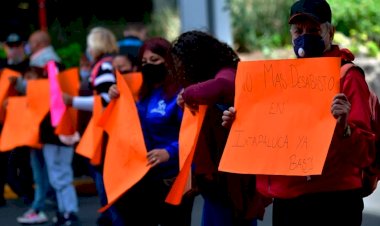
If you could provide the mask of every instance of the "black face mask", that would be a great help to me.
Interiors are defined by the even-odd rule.
[[[144,82],[151,84],[156,84],[160,83],[164,81],[166,77],[168,72],[164,63],[163,63],[155,65],[156,64],[146,64],[143,66],[142,67],[142,73]]]

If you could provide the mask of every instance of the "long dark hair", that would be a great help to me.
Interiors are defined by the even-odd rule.
[[[218,40],[212,36],[202,31],[192,30],[194,31],[189,31],[182,34],[175,40],[170,52],[171,52],[171,56],[170,60],[171,64],[170,71],[171,76],[183,86],[185,86],[214,78],[218,71],[225,67],[237,68],[237,65],[240,60],[235,51],[228,45]]]
[[[167,65],[169,53],[171,47],[171,43],[167,40],[163,38],[159,37],[155,37],[145,40],[139,51],[138,58],[139,66],[139,70],[141,70],[141,65],[144,52],[148,50],[164,58],[166,67],[168,67]],[[179,85],[172,81],[171,76],[166,76],[163,84],[163,88],[165,96],[165,98],[171,98],[176,94],[179,89]],[[142,85],[139,92],[139,96],[140,100],[144,99],[146,97],[151,93],[154,88],[151,84],[143,81]]]

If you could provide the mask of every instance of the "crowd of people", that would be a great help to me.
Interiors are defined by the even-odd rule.
[[[204,31],[194,30],[182,33],[172,42],[161,37],[147,37],[147,29],[140,23],[131,23],[126,29],[124,39],[118,41],[114,33],[106,27],[93,27],[87,35],[86,48],[78,65],[81,84],[78,96],[62,92],[62,102],[66,107],[78,110],[78,133],[83,136],[91,116],[95,111],[96,96],[100,96],[103,109],[107,109],[111,101],[121,97],[117,83],[117,73],[127,76],[132,72],[141,72],[143,81],[136,95],[135,103],[147,152],[146,159],[149,166],[148,172],[113,203],[108,203],[103,174],[108,140],[114,135],[103,132],[98,159],[88,159],[87,165],[95,182],[101,207],[107,207],[97,220],[98,226],[190,226],[194,199],[199,193],[203,198],[202,226],[253,226],[264,217],[265,207],[273,205],[273,226],[300,225],[362,225],[363,199],[361,192],[361,170],[364,163],[359,161],[374,142],[370,124],[369,89],[361,72],[353,67],[341,83],[341,89],[331,102],[331,114],[336,120],[336,126],[321,175],[305,176],[258,175],[221,172],[218,168],[229,134],[230,129],[238,112],[234,109],[235,89],[235,79],[240,58],[233,48]],[[31,208],[16,220],[23,224],[40,224],[50,221],[44,211],[46,199],[55,199],[57,204],[57,215],[52,221],[55,226],[80,225],[78,199],[73,183],[74,175],[72,164],[78,137],[57,135],[49,111],[40,124],[40,137],[41,149],[24,146],[5,152],[0,152],[0,205],[7,205],[4,196],[4,186],[6,182]],[[290,32],[296,58],[331,57],[340,57],[343,64],[355,60],[350,51],[333,44],[335,29],[331,22],[332,14],[329,4],[324,0],[298,0],[291,6],[289,18]],[[27,40],[30,53],[25,52],[25,43],[17,33],[10,33],[4,43],[7,59],[0,62],[0,68],[8,68],[21,73],[21,77],[11,77],[9,81],[14,88],[16,96],[25,96],[29,80],[50,79],[48,73],[49,61],[59,72],[66,69],[51,44],[50,35],[45,31],[34,31]],[[196,115],[200,105],[206,105],[207,109],[196,144],[191,170],[193,182],[191,192],[184,194],[180,205],[169,204],[165,200],[179,172],[179,136],[185,107]],[[2,108],[8,107],[5,99]]]

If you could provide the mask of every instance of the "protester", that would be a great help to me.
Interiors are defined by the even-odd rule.
[[[23,224],[31,225],[44,223],[48,221],[48,218],[45,212],[46,197],[49,187],[50,189],[47,170],[44,158],[43,157],[42,150],[31,149],[30,154],[30,163],[32,167],[33,179],[34,179],[35,189],[34,198],[30,209],[21,216],[17,218],[17,222]],[[25,82],[32,80],[41,78],[46,77],[44,69],[40,67],[30,66],[25,72],[23,77]],[[26,88],[24,86],[23,90]],[[28,152],[29,155],[29,149]]]
[[[136,61],[138,57],[139,50],[147,36],[147,29],[143,22],[128,22],[123,32],[123,37],[122,39],[118,41],[119,50],[123,55],[127,55],[130,60],[131,60],[133,64],[134,64],[138,63]]]
[[[6,56],[6,58],[0,60],[0,69],[4,68],[8,68],[22,73],[26,70],[29,65],[29,59],[25,53],[24,49],[25,45],[25,40],[23,40],[21,36],[17,33],[10,33],[7,37],[3,45],[3,48],[5,52]]]
[[[139,93],[139,100],[136,104],[144,137],[145,144],[148,151],[147,156],[148,161],[151,167],[147,174],[136,184],[125,193],[121,199],[117,201],[117,206],[123,216],[126,225],[160,226],[176,225],[191,226],[191,214],[194,196],[186,196],[181,204],[177,206],[165,203],[165,199],[179,170],[178,138],[183,112],[176,103],[176,97],[179,91],[179,87],[171,81],[165,64],[168,58],[167,54],[171,44],[165,39],[157,37],[146,40],[140,50],[139,59],[141,63],[141,69],[143,77],[143,83]],[[116,98],[120,95],[115,84],[110,90],[109,94],[111,98]]]
[[[113,62],[113,67],[120,72],[120,73],[125,75],[126,74],[132,72],[137,71],[138,67],[136,60],[133,60],[128,54],[123,52],[119,52],[114,58],[112,64]]]
[[[53,219],[54,225],[58,226],[67,224],[74,225],[78,224],[79,220],[77,216],[78,208],[78,203],[76,191],[73,185],[73,170],[71,165],[74,153],[72,144],[67,144],[63,143],[60,137],[55,134],[55,129],[51,124],[50,111],[42,121],[40,125],[40,141],[42,144],[42,151],[38,150],[32,150],[31,157],[35,164],[32,163],[36,183],[40,187],[36,192],[35,199],[31,209],[26,212],[23,216],[17,218],[18,222],[29,224],[36,224],[40,221],[45,222],[46,220],[43,215],[43,211],[47,193],[46,182],[44,167],[46,167],[49,182],[54,191],[58,206],[57,215]],[[48,73],[47,64],[52,60],[57,71],[64,70],[64,66],[60,63],[60,59],[51,44],[50,35],[45,31],[39,30],[32,33],[28,41],[31,49],[30,66],[39,67],[44,69],[45,78]],[[35,203],[40,206],[35,207]],[[42,153],[43,157],[40,156]]]
[[[29,38],[28,42],[29,44],[30,50],[32,54],[30,57],[30,66],[45,67],[47,62],[51,60],[53,60],[58,63],[62,61],[61,60],[55,51],[52,45],[51,46],[51,42],[50,35],[45,31],[40,30],[33,32]]]
[[[261,175],[257,177],[257,185],[260,192],[269,197],[273,197],[273,226],[280,226],[291,225],[295,226],[306,225],[314,226],[321,225],[341,225],[360,226],[362,221],[363,201],[361,190],[362,182],[361,169],[367,165],[369,146],[373,145],[373,134],[370,129],[369,89],[362,73],[356,68],[352,68],[347,73],[343,82],[341,79],[341,92],[334,97],[331,106],[331,113],[337,120],[336,126],[328,152],[323,170],[321,175],[301,176],[277,176],[273,175],[267,176]],[[332,15],[329,4],[324,0],[299,0],[293,4],[290,10],[289,23],[291,27],[290,32],[295,53],[298,58],[305,57],[341,57],[342,64],[355,60],[353,55],[348,49],[341,49],[332,43],[335,29],[331,23]],[[223,124],[228,127],[237,113],[233,107],[224,112]]]
[[[34,196],[33,181],[30,164],[29,147],[19,147],[9,151],[0,153],[0,206],[6,205],[6,201],[4,197],[4,187],[7,182],[12,191],[16,193],[18,197],[22,198],[25,204],[29,205],[32,201]],[[24,51],[25,41],[18,32],[13,32],[8,34],[2,46],[5,52],[6,58],[0,60],[0,70],[6,69],[10,69],[22,75],[29,65],[29,60]],[[0,120],[0,134],[1,132],[2,123]],[[11,78],[16,82],[17,77]],[[20,81],[23,76],[20,76]],[[1,105],[0,108],[4,108]]]
[[[109,29],[102,27],[93,27],[90,31],[87,37],[87,47],[88,57],[93,59],[89,80],[91,90],[102,98],[103,107],[107,106],[110,100],[108,93],[109,87],[117,81],[114,73],[114,69],[112,65],[113,59],[115,55],[119,50],[117,44],[115,36]],[[106,133],[103,133],[103,140],[101,158],[101,162],[91,164],[91,167],[96,187],[100,201],[102,207],[108,204],[107,197],[105,191],[103,177],[103,168],[105,153],[105,149],[108,137]],[[65,104],[79,110],[92,111],[94,103],[94,95],[73,96],[63,93],[63,99]],[[101,214],[97,221],[98,226],[109,225],[111,224],[115,226],[122,225],[120,218],[115,209],[111,206],[107,211]]]
[[[233,104],[234,96],[234,81],[239,58],[232,48],[206,33],[199,31],[189,31],[180,35],[174,43],[171,51],[173,64],[171,70],[175,79],[181,83],[185,88],[178,96],[177,103],[182,107],[187,106],[193,111],[197,111],[199,105],[207,105],[208,107],[198,139],[193,162],[194,168],[195,182],[205,202],[203,211],[202,226],[233,226],[256,225],[256,218],[263,219],[265,205],[269,204],[270,200],[261,199],[255,188],[255,176],[250,175],[246,176],[222,172],[218,172],[218,166],[229,134],[229,130],[221,126],[221,118],[224,109]]]

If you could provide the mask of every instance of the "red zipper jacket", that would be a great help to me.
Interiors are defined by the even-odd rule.
[[[257,175],[257,188],[259,192],[268,197],[281,198],[293,198],[305,194],[321,192],[326,192],[355,189],[359,189],[362,185],[361,178],[361,169],[369,164],[368,160],[368,146],[372,144],[374,135],[370,130],[369,88],[362,73],[357,69],[348,70],[345,80],[341,82],[341,90],[347,97],[351,105],[351,109],[348,119],[348,123],[351,129],[351,134],[348,138],[343,136],[344,132],[338,125],[335,129],[324,166],[321,175],[301,176]],[[335,44],[331,50],[324,54],[325,57],[341,57],[343,61],[354,61],[354,56],[348,49],[340,49]]]

